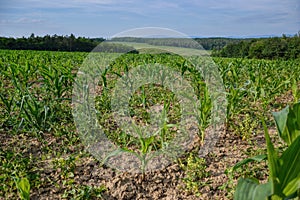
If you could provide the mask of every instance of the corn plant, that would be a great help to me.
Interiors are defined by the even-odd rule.
[[[147,100],[146,97],[145,86],[143,85],[141,89],[141,99],[144,110],[146,107]]]
[[[153,152],[160,149],[163,154],[164,152],[164,148],[167,147],[166,137],[169,128],[178,127],[174,124],[169,124],[167,120],[167,111],[169,104],[165,102],[164,107],[159,120],[159,129],[155,132],[150,135],[150,136],[146,133],[146,129],[134,123],[131,124],[131,127],[134,132],[136,136],[131,143],[134,143],[137,149],[132,149],[127,146],[123,146],[118,149],[107,156],[103,161],[104,163],[111,157],[123,152],[129,153],[137,157],[140,162],[140,169],[144,178],[145,173],[148,162],[155,156],[159,155]]]
[[[4,94],[0,93],[0,100],[3,102],[5,110],[6,110],[7,116],[9,116],[10,117],[12,112],[14,109],[16,105],[14,99],[14,95],[16,94],[9,94],[8,97],[5,97]]]
[[[49,124],[50,112],[50,108],[49,106],[45,104],[45,102],[37,100],[36,98],[27,91],[27,94],[23,96],[21,102],[20,109],[24,115],[23,118],[24,119],[31,125],[39,130],[43,130],[47,128]]]
[[[205,130],[209,124],[209,120],[211,115],[212,105],[212,103],[211,98],[209,93],[208,88],[202,81],[201,84],[200,84],[203,91],[204,92],[201,92],[202,95],[200,96],[199,105],[196,107],[200,108],[198,110],[197,120],[200,128],[199,127],[199,131],[198,135],[200,139],[201,137],[202,142],[203,142],[205,135],[204,136]]]
[[[149,137],[145,137],[143,132],[142,128],[134,124],[132,124],[132,126],[138,136],[137,141],[138,139],[139,145],[139,150],[137,153],[136,151],[125,146],[123,147],[121,147],[114,151],[104,158],[102,162],[103,164],[110,158],[123,152],[132,154],[138,158],[140,162],[140,169],[143,175],[143,179],[144,178],[145,172],[148,162],[154,156],[149,156],[150,152],[151,152],[153,147],[154,147],[155,136],[156,134],[153,135]]]
[[[297,103],[292,106],[288,106],[281,111],[279,112],[274,112],[273,115],[275,119],[276,124],[279,135],[288,145],[291,145],[296,138],[300,136],[300,103]]]
[[[136,126],[135,127],[136,133],[139,135],[138,139],[140,143],[140,149],[139,153],[134,152],[134,154],[138,157],[141,162],[141,170],[144,176],[147,164],[149,160],[148,155],[151,151],[153,146],[154,138],[154,136],[146,137],[143,134],[140,127]],[[132,150],[131,152],[133,153]]]
[[[35,78],[35,75],[38,69],[37,66],[32,66],[27,60],[25,64],[26,65],[22,65],[14,64],[9,65],[9,69],[11,80],[15,81],[14,82],[15,87],[16,85],[16,81],[18,81],[18,87],[31,87],[34,83],[34,81],[29,81]]]
[[[267,156],[269,168],[269,181],[264,184],[259,184],[258,180],[253,178],[243,178],[239,180],[234,197],[235,200],[262,199],[262,200],[267,199],[277,200],[286,199],[293,199],[300,196],[300,120],[300,103],[297,103],[290,108],[288,107],[281,111],[273,114],[275,119],[279,135],[288,145],[288,148],[279,156],[272,143],[265,124],[264,125],[264,129],[267,146],[268,155]],[[264,155],[260,155],[243,161],[235,166],[235,168],[239,167],[244,164],[253,160],[260,161],[267,157]]]
[[[294,98],[294,102],[296,103],[299,102],[300,98],[300,89],[299,91],[296,79],[293,79],[292,82],[292,93]]]
[[[48,91],[52,92],[54,98],[59,99],[63,99],[65,96],[66,98],[66,92],[70,91],[71,90],[71,86],[70,82],[74,81],[73,80],[73,78],[70,72],[71,71],[68,71],[64,72],[62,68],[58,69],[50,66],[51,67],[46,68],[46,67],[41,70],[41,74],[43,78],[43,80],[47,90]]]

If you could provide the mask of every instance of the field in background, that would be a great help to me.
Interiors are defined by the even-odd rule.
[[[264,117],[270,130],[275,130],[275,125],[270,112],[280,110],[289,104],[299,99],[300,60],[290,60],[286,61],[276,60],[213,58],[218,67],[223,80],[228,102],[227,112],[226,131],[221,137],[221,141],[216,148],[218,152],[213,152],[203,159],[198,159],[196,153],[199,147],[195,147],[183,157],[175,161],[176,169],[154,172],[151,177],[162,177],[155,180],[148,176],[142,178],[138,175],[131,175],[116,172],[102,165],[86,152],[81,142],[73,121],[71,103],[73,83],[77,72],[88,53],[0,50],[0,181],[0,196],[6,199],[16,199],[22,188],[20,181],[27,179],[30,186],[30,193],[32,198],[40,198],[91,199],[99,197],[116,199],[140,197],[151,197],[151,188],[159,184],[157,198],[165,198],[174,195],[188,199],[202,198],[207,199],[232,199],[237,178],[241,176],[253,176],[262,181],[266,179],[266,170],[262,170],[256,166],[248,165],[234,173],[230,173],[231,167],[243,158],[265,152],[262,127],[260,119]],[[99,96],[95,100],[100,113],[99,122],[106,128],[108,136],[117,144],[125,147],[138,148],[138,143],[134,139],[123,133],[111,122],[109,101],[110,93],[103,93],[104,89],[110,91],[117,76],[113,76],[145,62],[167,64],[186,74],[188,78],[198,90],[197,94],[203,105],[200,109],[200,113],[204,114],[200,120],[205,130],[210,113],[203,109],[209,108],[210,102],[205,91],[205,82],[195,74],[191,66],[187,65],[184,59],[175,55],[161,54],[149,55],[145,52],[141,54],[125,54],[111,64],[99,85],[100,91]],[[156,86],[147,86],[138,90],[132,98],[131,106],[133,111],[132,117],[140,119],[147,118],[147,108],[151,107],[150,102],[162,102],[166,98],[171,99],[169,117],[178,118],[176,99],[171,93]],[[152,48],[152,46],[138,43],[129,43],[138,49]],[[161,46],[162,50],[177,51],[176,47],[169,47]],[[127,186],[131,183],[141,183],[139,187],[134,189],[134,184]],[[155,96],[157,89],[164,96]],[[199,50],[193,50],[187,54],[199,53]],[[161,144],[157,141],[154,145],[159,149]],[[140,120],[140,124],[148,121]],[[168,143],[168,137],[163,141]],[[265,162],[261,167],[266,168]],[[127,177],[125,182],[122,177]],[[168,194],[174,190],[174,194]]]
[[[129,42],[117,42],[113,41],[113,43],[118,44],[120,44],[132,47],[137,50],[141,53],[176,53],[180,55],[189,56],[195,55],[208,56],[210,51],[197,49],[189,48],[178,47],[170,46],[165,46],[153,45],[145,43]]]

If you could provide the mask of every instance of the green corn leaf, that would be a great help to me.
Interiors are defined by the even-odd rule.
[[[268,158],[268,164],[270,172],[269,174],[269,178],[272,182],[272,191],[274,191],[274,194],[281,193],[280,191],[280,187],[278,181],[279,167],[278,160],[278,156],[271,141],[267,128],[265,123],[264,120],[262,120],[263,124],[265,137],[267,146]]]
[[[279,171],[278,178],[280,182],[282,192],[283,191],[284,196],[289,196],[296,192],[300,187],[300,137],[298,137],[283,153],[280,159],[279,158],[280,166]]]
[[[247,178],[248,179],[240,178],[234,195],[234,200],[267,200],[269,196],[273,193],[272,190],[272,182],[269,182],[265,184],[259,184],[259,183],[257,179],[253,179]]]
[[[286,135],[288,130],[286,125],[287,121],[287,119],[289,111],[289,106],[288,106],[282,110],[278,112],[273,112],[272,114],[275,120],[275,121],[279,135],[285,142],[289,144],[290,140],[289,141],[288,135]]]
[[[279,134],[279,135],[289,146],[299,135],[300,137],[300,103],[296,103],[291,107],[287,106],[286,108],[281,111],[272,113],[274,117]]]
[[[300,187],[300,176],[298,176],[287,184],[283,191],[283,194],[287,196],[287,197],[296,196],[297,194],[297,192],[296,192]]]
[[[263,154],[261,155],[257,155],[250,158],[245,159],[239,162],[235,165],[233,166],[232,171],[233,172],[242,166],[250,162],[257,161],[255,162],[260,162],[266,159],[267,159],[267,154]]]
[[[135,154],[135,152],[127,148],[119,148],[111,152],[103,159],[101,164],[103,165],[104,164],[112,157],[113,157],[125,152],[126,153],[131,153]]]

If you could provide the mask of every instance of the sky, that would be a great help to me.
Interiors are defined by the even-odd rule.
[[[104,0],[0,0],[0,36],[11,37],[28,37],[33,33],[40,36],[49,35],[69,35],[72,33],[76,36],[109,38],[123,31],[136,28],[149,27],[159,27],[171,29],[193,37],[245,37],[289,34],[296,34],[300,29],[300,0],[184,0]]]

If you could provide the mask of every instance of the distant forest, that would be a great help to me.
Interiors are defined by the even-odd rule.
[[[196,38],[193,40],[186,38],[136,38],[132,37],[114,38],[108,41],[113,41],[102,43],[106,39],[102,38],[94,38],[76,37],[72,34],[69,36],[47,35],[42,37],[31,34],[31,36],[27,38],[23,37],[22,38],[0,37],[0,49],[27,50],[37,50],[60,51],[74,51],[89,52],[93,50],[101,52],[112,52],[127,53],[125,52],[139,53],[131,47],[125,45],[113,43],[114,42],[127,42],[146,43],[152,45],[165,46],[169,46],[204,49],[207,50],[212,50],[212,56],[225,57],[261,58],[268,59],[278,59],[276,58],[291,59],[300,58],[300,33],[297,34],[289,37],[285,35],[281,37],[263,38],[248,38],[244,39],[224,38]]]
[[[300,32],[291,37],[284,35],[281,37],[263,38],[259,39],[243,40],[236,43],[227,44],[225,47],[220,50],[215,50],[212,52],[212,56],[225,57],[257,58],[260,59],[293,59],[300,58]]]
[[[72,34],[69,36],[64,36],[52,35],[54,36],[47,35],[43,37],[37,36],[31,33],[31,36],[27,38],[24,37],[20,38],[12,38],[0,37],[0,49],[23,50],[36,50],[59,51],[66,51],[75,52],[73,51],[86,52],[96,51],[103,52],[113,52],[117,53],[130,52],[134,52],[136,53],[133,47],[126,46],[121,44],[101,43],[106,40],[103,38],[91,38],[93,39],[82,37],[76,37]]]
[[[37,36],[31,33],[31,36],[27,38],[24,37],[20,38],[14,38],[0,37],[0,49],[26,50],[38,50],[61,51],[77,51],[88,52],[93,50],[100,42],[104,41],[104,38],[95,39],[91,39],[83,37],[76,37],[72,34],[69,36],[64,36],[52,35],[54,36],[47,35],[43,37]]]

